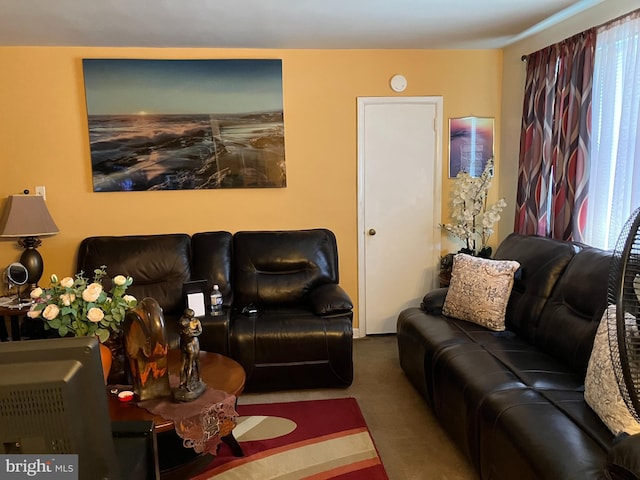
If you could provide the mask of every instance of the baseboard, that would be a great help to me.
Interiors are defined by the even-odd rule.
[[[360,338],[364,338],[367,336],[366,335],[363,330],[362,333],[359,328],[353,328],[353,338],[356,339]],[[396,335],[396,332],[387,332],[389,333],[373,334],[372,333],[373,336],[380,335],[384,336],[385,335]]]

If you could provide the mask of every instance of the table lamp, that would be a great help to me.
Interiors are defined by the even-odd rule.
[[[19,260],[26,268],[28,273],[28,282],[32,290],[36,287],[43,273],[44,268],[42,257],[36,248],[42,243],[39,237],[53,235],[60,232],[52,218],[47,208],[43,197],[38,195],[9,195],[3,217],[0,221],[0,237],[8,237],[19,238],[18,244],[25,249]]]

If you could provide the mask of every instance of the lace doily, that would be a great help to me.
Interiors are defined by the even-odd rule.
[[[206,452],[215,455],[222,437],[229,435],[236,425],[237,413],[235,409],[236,397],[223,391],[208,387],[199,398],[190,402],[174,402],[172,398],[166,397],[139,402],[136,404],[151,413],[173,421],[176,433],[182,438],[184,447],[193,448],[196,453]],[[171,374],[170,381],[172,388],[178,387],[179,379]]]

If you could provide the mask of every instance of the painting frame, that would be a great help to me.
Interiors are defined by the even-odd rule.
[[[489,159],[494,158],[495,121],[494,117],[482,117],[468,116],[468,117],[449,118],[449,178],[455,178],[461,172],[466,172],[472,177],[480,177]]]
[[[93,192],[245,188],[286,188],[282,59],[188,59],[84,58],[82,62],[88,125]]]

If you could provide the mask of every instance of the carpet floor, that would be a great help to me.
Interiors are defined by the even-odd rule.
[[[344,398],[262,404],[238,405],[237,410],[240,416],[234,434],[243,449],[245,457],[234,457],[228,447],[223,444],[214,460],[192,480],[222,480],[241,479],[264,480],[268,479],[287,480],[299,479],[318,480],[389,480],[356,399]]]

